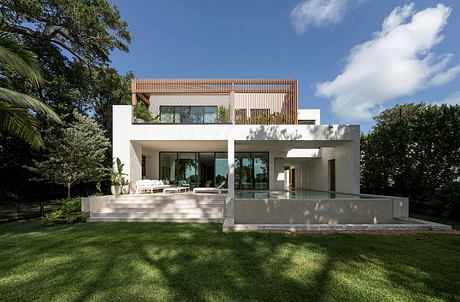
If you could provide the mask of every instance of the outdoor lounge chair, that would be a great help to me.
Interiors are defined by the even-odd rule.
[[[163,189],[171,187],[172,186],[164,184],[162,180],[149,180],[145,179],[147,180],[140,180],[136,181],[136,194],[144,192],[150,192],[152,195],[153,191],[162,191]]]
[[[193,193],[217,193],[219,194],[228,192],[228,189],[223,188],[225,184],[225,181],[224,181],[217,187],[201,187],[195,188],[193,189]]]

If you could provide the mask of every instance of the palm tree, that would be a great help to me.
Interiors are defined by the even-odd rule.
[[[48,106],[36,98],[26,94],[2,87],[0,87],[0,137],[6,135],[13,135],[23,140],[28,143],[35,149],[43,148],[44,144],[41,135],[36,115],[41,114],[49,118],[54,121],[60,122],[58,115]],[[25,49],[23,45],[13,36],[9,33],[0,31],[0,77],[19,76],[23,78],[37,88],[44,82],[41,72],[34,53]]]

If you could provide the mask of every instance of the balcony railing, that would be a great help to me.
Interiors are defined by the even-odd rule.
[[[139,103],[134,106],[133,115],[133,123],[142,124],[231,124],[229,112],[229,108],[222,106],[165,106],[161,107],[160,112],[157,116],[152,115],[145,105]]]

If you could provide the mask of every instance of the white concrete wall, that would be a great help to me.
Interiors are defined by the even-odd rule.
[[[320,117],[320,109],[298,109],[298,120],[315,120],[315,125],[319,125],[321,124]]]
[[[158,150],[149,148],[143,148],[142,151],[142,155],[146,157],[146,178],[149,179],[159,179],[159,154]]]
[[[347,125],[239,125],[219,124],[205,125],[201,124],[193,125],[145,124],[132,124],[132,107],[128,105],[118,105],[113,107],[113,157],[119,157],[125,165],[125,171],[131,181],[141,179],[141,156],[143,152],[142,141],[225,141],[229,140],[251,142],[261,141],[261,148],[271,152],[270,147],[270,141],[277,144],[284,144],[293,148],[308,148],[331,144],[332,140],[340,146],[334,147],[321,147],[321,160],[308,161],[302,171],[295,174],[300,188],[304,183],[307,188],[323,190],[328,189],[327,180],[327,159],[336,158],[336,187],[337,191],[349,193],[359,193],[359,143],[360,133],[359,126]],[[277,189],[277,170],[270,169],[270,189]],[[269,160],[270,167],[276,167],[276,160],[277,154],[271,154]],[[153,159],[154,165],[159,160]],[[285,153],[278,157],[286,157]],[[155,174],[151,178],[159,178]],[[152,158],[158,155],[151,154]]]

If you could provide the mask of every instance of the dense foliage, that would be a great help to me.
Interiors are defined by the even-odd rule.
[[[94,120],[75,111],[73,112],[75,121],[62,127],[57,128],[51,127],[46,131],[45,140],[47,145],[45,158],[41,160],[33,160],[34,165],[27,168],[34,173],[39,175],[36,180],[64,185],[67,189],[67,197],[70,198],[70,190],[73,185],[83,182],[98,182],[104,179],[108,173],[108,169],[104,164],[104,157],[110,146],[108,139],[104,136],[104,132]]]
[[[370,133],[361,137],[361,183],[363,192],[371,193],[408,196],[411,201],[411,210],[422,211],[428,214],[433,214],[460,217],[460,106],[434,105],[421,104],[413,104],[398,105],[381,113],[375,118],[376,124]]]
[[[92,117],[102,128],[106,137],[111,141],[112,129],[112,105],[128,104],[130,100],[130,80],[134,75],[130,72],[123,76],[110,66],[109,54],[114,50],[128,51],[128,44],[131,39],[126,22],[122,20],[117,8],[107,0],[88,1],[84,0],[0,0],[0,15],[2,29],[12,35],[34,53],[43,79],[43,84],[38,87],[30,84],[17,76],[0,76],[1,87],[29,95],[44,102],[60,116],[65,116],[65,123],[69,124],[75,121],[73,110]],[[4,198],[10,201],[65,196],[65,187],[51,184],[35,183],[29,181],[34,175],[24,167],[33,165],[33,160],[43,161],[46,154],[42,151],[35,151],[18,139],[10,135],[2,135],[0,141],[0,204]],[[94,194],[94,185],[89,186],[82,183],[73,190],[80,195]],[[48,132],[49,122],[37,115],[37,132]],[[106,167],[111,167],[112,159],[109,151],[100,157]],[[108,191],[110,178],[107,174],[102,190]]]
[[[35,97],[3,87],[3,83],[13,78],[23,80],[33,87],[38,88],[43,82],[43,78],[41,74],[40,68],[37,63],[35,54],[25,48],[16,37],[9,33],[0,31],[0,72],[1,76],[0,87],[0,137],[11,135],[15,136],[29,144],[36,149],[43,147],[43,142],[40,131],[36,114],[39,113],[60,123],[59,118],[53,110]]]
[[[81,211],[81,198],[70,198],[68,199],[62,199],[55,201],[60,205],[58,209],[53,210],[47,214],[44,218],[45,222],[50,225],[69,224],[82,222],[86,222],[88,215],[87,213]]]

